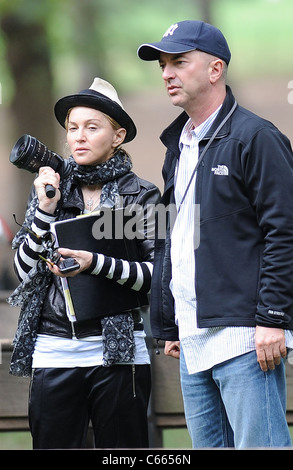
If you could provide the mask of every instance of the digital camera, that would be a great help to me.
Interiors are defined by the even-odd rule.
[[[66,176],[70,174],[71,170],[71,166],[69,162],[56,153],[48,149],[46,145],[42,143],[33,136],[25,134],[18,139],[11,152],[9,161],[19,168],[24,169],[32,173],[37,173],[40,167],[47,166],[52,168],[62,176]],[[50,185],[46,185],[46,196],[52,198],[55,194],[55,188]]]

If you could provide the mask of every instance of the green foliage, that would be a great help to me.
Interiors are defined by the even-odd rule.
[[[293,38],[292,26],[293,8],[293,0],[214,0],[213,15],[219,28],[223,31],[229,43],[232,53],[230,72],[234,78],[246,79],[247,77],[270,76],[283,76],[287,74],[292,78],[292,71],[291,46]]]
[[[146,64],[137,58],[136,49],[141,43],[160,39],[163,33],[172,23],[186,19],[201,19],[200,0],[149,0],[145,1],[133,0],[0,0],[0,17],[10,14],[18,15],[24,22],[35,21],[43,25],[46,29],[49,40],[55,91],[58,95],[69,88],[76,89],[87,76],[99,75],[113,82],[123,93],[144,87],[161,86],[160,75],[155,64]],[[292,41],[292,28],[293,2],[289,0],[210,0],[213,23],[224,31],[233,52],[229,76],[240,78],[267,73],[273,75],[291,72],[291,63],[288,57],[290,53],[289,48]],[[0,32],[0,57],[1,83],[10,84],[13,89],[5,57],[5,38]]]
[[[181,2],[174,0],[149,0],[145,2],[134,0],[51,0],[2,0],[0,4],[0,17],[10,14],[17,15],[24,22],[34,21],[44,25],[48,35],[51,53],[52,66],[56,81],[55,88],[60,91],[67,75],[71,77],[71,85],[73,90],[88,69],[88,75],[93,74],[100,75],[114,83],[119,81],[119,88],[126,91],[131,90],[135,87],[153,83],[151,70],[147,72],[145,66],[136,56],[137,47],[143,42],[151,40],[155,37],[159,40],[163,33],[173,22],[189,18],[195,18],[199,16],[197,5],[194,0],[185,0]],[[0,66],[5,60],[5,40],[0,33]],[[2,74],[1,81],[9,79],[9,69],[1,66]]]

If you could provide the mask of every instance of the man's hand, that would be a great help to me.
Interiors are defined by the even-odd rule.
[[[179,359],[180,355],[180,341],[166,341],[164,350],[165,354],[173,357]]]
[[[268,369],[272,370],[275,369],[275,365],[279,365],[282,358],[286,357],[287,353],[285,341],[285,337],[284,330],[279,328],[271,328],[256,326],[256,331],[255,338],[257,358],[259,364],[261,368],[265,373]]]

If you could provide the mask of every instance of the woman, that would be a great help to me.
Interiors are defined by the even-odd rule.
[[[29,233],[23,229],[15,236],[14,246],[18,248],[15,258],[16,271],[22,283],[18,290],[18,295],[22,296],[22,313],[15,341],[16,345],[12,365],[16,368],[25,354],[17,354],[17,342],[24,339],[24,318],[36,318],[37,335],[33,342],[31,390],[29,404],[29,416],[34,448],[85,448],[89,421],[92,422],[96,447],[111,448],[148,447],[147,410],[150,391],[150,367],[142,321],[138,309],[110,317],[72,322],[67,313],[61,282],[62,274],[57,265],[40,261],[38,255],[43,249],[41,239],[50,229],[50,223],[90,212],[105,205],[115,206],[119,200],[125,207],[131,204],[139,204],[144,207],[158,203],[159,191],[154,185],[139,178],[132,172],[130,158],[121,147],[121,143],[130,141],[136,136],[136,128],[130,116],[125,112],[114,88],[104,80],[96,78],[90,88],[75,95],[66,96],[56,103],[55,112],[58,121],[67,130],[67,140],[71,153],[70,162],[73,171],[64,178],[49,167],[41,167],[34,183],[36,195],[29,204],[25,224],[29,229]],[[143,292],[149,292],[152,269],[153,253],[153,240],[146,238],[135,241],[141,258],[134,263],[81,250],[59,249],[60,255],[76,259],[80,267],[67,276],[77,276],[84,271],[94,276],[108,276],[114,283],[119,282],[125,285],[125,289],[133,288]],[[121,356],[109,355],[104,338],[111,327],[120,334],[121,324],[124,328],[123,335],[128,341]],[[53,198],[47,197],[45,188],[50,183],[57,191]],[[30,326],[30,337],[35,326]]]

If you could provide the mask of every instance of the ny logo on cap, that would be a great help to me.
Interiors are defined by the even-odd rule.
[[[164,37],[168,37],[166,36],[170,35],[172,36],[174,32],[178,27],[178,24],[173,24],[175,25],[170,26],[163,36]]]

